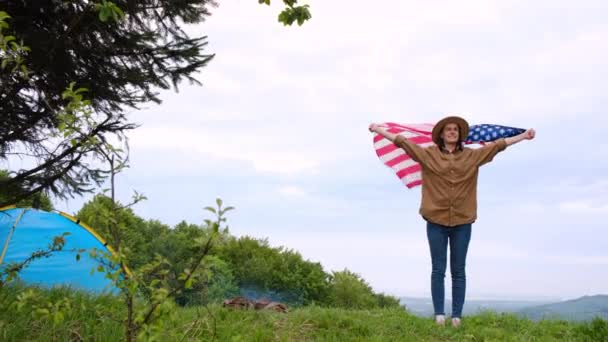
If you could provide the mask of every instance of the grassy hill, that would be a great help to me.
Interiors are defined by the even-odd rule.
[[[484,313],[465,317],[461,329],[435,327],[431,319],[417,316],[399,309],[353,310],[313,307],[296,308],[285,314],[266,311],[238,311],[214,305],[207,311],[204,307],[175,308],[171,319],[166,321],[161,329],[163,341],[190,341],[211,340],[215,330],[215,339],[221,341],[553,341],[557,340],[572,341],[608,341],[608,321],[596,320],[590,323],[576,323],[554,320],[536,322],[509,314]],[[56,303],[59,298],[67,297],[71,301],[62,319],[40,318],[36,308],[24,305],[19,308],[17,302],[26,303],[23,298],[17,299],[25,290],[6,288],[0,291],[0,341],[121,341],[124,333],[124,325],[117,319],[125,315],[119,299],[112,297],[98,297],[66,290],[45,291],[41,294],[48,303]]]

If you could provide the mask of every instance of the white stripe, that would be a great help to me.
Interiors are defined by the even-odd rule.
[[[412,173],[408,174],[407,174],[402,178],[402,182],[406,185],[422,179],[421,173],[420,171]]]
[[[393,143],[389,140],[385,138],[383,139],[378,141],[374,143],[374,148],[377,150],[392,144]],[[426,147],[434,145],[435,144],[431,141],[419,144],[416,144],[421,147]],[[419,136],[421,135],[417,135],[415,136]]]
[[[397,134],[403,136],[406,138],[408,138],[420,136],[424,136],[425,135],[415,132],[406,130]]]
[[[404,149],[398,148],[384,155],[379,157],[382,162],[385,163],[401,155],[402,155],[406,154]],[[418,146],[425,148],[434,145],[434,143],[432,142],[428,142],[426,143],[418,144]]]
[[[382,139],[374,143],[374,148],[377,150],[392,144],[393,143],[389,140],[385,138]],[[423,136],[423,135],[418,134],[410,132],[405,133],[405,132],[398,134],[402,135],[407,138]],[[428,141],[430,142],[416,144],[419,146],[424,147],[432,146],[434,144],[432,141]]]
[[[407,159],[391,167],[396,171],[399,171],[415,165],[418,163],[413,160],[414,159]]]
[[[393,143],[389,140],[385,138],[382,138],[384,139],[377,141],[379,142],[374,143],[374,146],[376,150],[377,150]]]
[[[379,157],[382,162],[385,163],[401,155],[402,155],[406,154],[404,150],[400,148],[395,149],[395,150],[388,153],[384,155]]]
[[[432,130],[434,126],[433,124],[416,124],[410,126],[418,130],[428,132],[430,135],[432,132]]]
[[[426,132],[431,135],[434,125],[432,124],[410,124],[406,125],[396,124],[396,126],[389,126],[392,128],[397,128],[401,129],[410,130],[414,129],[419,131]]]

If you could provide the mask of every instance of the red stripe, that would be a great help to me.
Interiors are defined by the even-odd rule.
[[[403,129],[395,127],[390,127],[392,128],[387,129],[387,132],[395,134],[398,134],[406,130],[404,129]]]
[[[414,136],[416,137],[407,138],[409,142],[410,141],[418,145],[431,142],[432,140],[431,138],[424,136]],[[376,150],[378,155],[381,156],[387,153],[394,151],[397,147],[397,146],[393,144],[389,144]]]
[[[403,161],[411,159],[412,158],[408,155],[404,153],[404,154],[398,156],[384,163],[388,166],[391,167],[398,164]]]
[[[412,188],[418,185],[421,185],[422,184],[422,180],[420,179],[406,184],[406,185],[408,188]]]
[[[421,168],[420,164],[416,164],[414,165],[413,165],[404,169],[400,170],[396,172],[397,175],[400,179],[404,177],[408,174],[420,171],[421,169]]]
[[[395,150],[399,148],[397,146],[393,144],[389,144],[389,145],[383,147],[376,150],[378,156],[382,156]]]
[[[417,133],[424,134],[431,134],[432,126],[434,125],[427,124],[431,130],[424,130],[411,126],[402,125],[395,123],[386,123],[386,125],[392,128],[400,128],[403,130],[409,130]],[[423,125],[418,125],[421,126]]]
[[[384,137],[378,134],[377,133],[374,137],[374,143],[376,143],[383,139],[384,139]]]
[[[418,145],[420,144],[427,143],[432,141],[432,138],[425,136],[416,136],[414,137],[408,138],[408,140]]]

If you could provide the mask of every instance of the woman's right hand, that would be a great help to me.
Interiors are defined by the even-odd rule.
[[[376,129],[381,126],[379,126],[379,125],[375,123],[371,123],[368,128],[370,132],[374,132],[375,133],[377,132]]]

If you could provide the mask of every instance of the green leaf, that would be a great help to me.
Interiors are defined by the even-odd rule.
[[[309,6],[307,5],[303,5],[305,6],[300,6],[297,10],[297,11],[299,15],[298,20],[298,24],[301,26],[304,22],[312,18],[310,11],[309,10]]]
[[[124,13],[118,6],[114,5],[112,8],[113,16],[115,21],[118,21],[124,17]]]
[[[223,203],[223,202],[219,197],[218,199],[217,197],[216,202],[219,208],[220,207],[221,207]]]
[[[280,13],[278,17],[278,21],[282,23],[286,26],[290,25],[293,23],[293,19],[292,19],[290,10],[288,9],[286,9]]]
[[[208,206],[203,209],[206,210],[207,210],[215,214],[217,213],[215,209],[211,207]]]
[[[63,322],[64,318],[63,312],[59,311],[54,314],[53,321],[54,324],[57,325]]]
[[[105,7],[101,7],[99,14],[99,17],[100,21],[105,22],[103,23],[107,22],[107,21],[112,14],[111,10],[107,7],[103,6]]]
[[[41,317],[49,315],[49,310],[45,308],[39,308],[35,310],[35,314],[37,317]]]
[[[74,94],[79,94],[84,92],[88,92],[88,89],[86,88],[80,87],[82,88],[78,88],[75,92],[74,90]]]

